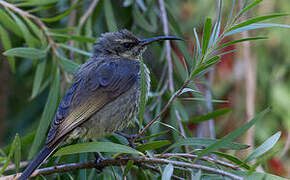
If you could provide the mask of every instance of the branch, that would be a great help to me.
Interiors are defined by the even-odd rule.
[[[51,46],[54,53],[57,57],[59,55],[56,49],[56,44],[52,38],[48,35],[46,33],[48,29],[46,26],[38,17],[31,14],[25,11],[24,11],[17,7],[9,3],[2,0],[0,0],[0,4],[4,7],[10,9],[15,12],[21,15],[34,20],[39,26],[42,31],[46,36],[50,45]]]
[[[239,166],[223,161],[209,157],[210,156],[204,156],[199,159],[201,160],[213,162],[217,164],[221,165],[225,167],[231,168],[235,170],[242,170]],[[192,159],[196,159],[198,156],[193,154],[183,153],[167,153],[165,154],[156,154],[155,157],[162,158],[180,157],[183,157]]]
[[[93,11],[97,4],[99,0],[93,0],[93,2],[91,3],[89,8],[81,18],[80,21],[79,27],[81,28],[89,16]]]
[[[143,165],[139,165],[142,164],[146,163],[161,164],[171,164],[178,167],[188,168],[199,169],[204,171],[229,177],[230,178],[238,180],[242,180],[243,178],[232,173],[223,170],[205,166],[203,165],[194,164],[183,162],[164,159],[159,158],[137,157],[138,158],[126,157],[121,157],[123,158],[115,159],[108,159],[102,160],[99,164],[100,167],[115,166],[122,166],[127,164],[129,160],[135,161],[134,162],[134,164],[138,166],[147,168],[148,169],[152,169],[152,167],[151,166]],[[31,177],[35,177],[41,175],[46,175],[71,171],[81,169],[88,169],[95,168],[96,164],[95,165],[95,161],[90,161],[88,162],[76,163],[72,163],[44,168],[36,170],[31,176]],[[0,180],[9,180],[18,178],[21,174],[22,173],[18,173],[18,174],[9,175],[9,176],[0,177]]]

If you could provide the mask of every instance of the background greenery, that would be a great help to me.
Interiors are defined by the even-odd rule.
[[[185,38],[186,42],[175,42],[171,44],[171,54],[173,65],[173,78],[174,90],[168,89],[168,62],[165,43],[153,44],[144,55],[144,62],[150,67],[152,83],[151,96],[135,127],[142,128],[159,113],[186,81],[190,84],[181,92],[179,97],[142,137],[147,137],[143,146],[138,140],[137,150],[151,157],[158,153],[167,152],[180,153],[185,152],[201,156],[218,151],[227,154],[215,153],[215,157],[228,159],[231,163],[240,165],[247,174],[255,172],[257,167],[265,171],[286,178],[290,176],[289,142],[290,116],[289,53],[288,29],[289,17],[284,14],[289,12],[290,5],[287,1],[253,0],[245,0],[243,10],[249,10],[247,17],[264,17],[256,20],[251,18],[239,27],[235,26],[240,20],[234,21],[240,10],[237,1],[223,1],[223,15],[218,19],[217,12],[218,8],[216,1],[196,0],[167,0],[165,4],[168,20],[170,34]],[[142,38],[151,37],[164,34],[159,2],[152,0],[75,0],[71,1],[65,0],[27,0],[5,1],[0,0],[1,73],[0,102],[0,143],[1,147],[0,162],[4,167],[10,163],[19,164],[20,160],[25,161],[31,159],[43,145],[47,130],[58,104],[66,89],[71,85],[72,75],[78,66],[86,61],[91,54],[94,43],[101,33],[125,28]],[[229,144],[233,141],[243,143],[241,135],[246,129],[237,129],[245,123],[246,96],[245,92],[246,86],[244,82],[245,67],[241,43],[234,43],[220,51],[216,51],[218,45],[241,39],[240,32],[227,37],[221,32],[234,32],[234,26],[236,30],[258,28],[250,32],[252,40],[265,39],[259,36],[267,36],[268,40],[251,41],[251,59],[256,62],[256,80],[255,107],[257,112],[263,112],[255,117],[255,134],[252,138],[255,142],[254,153],[250,154],[243,150],[246,146]],[[127,166],[106,168],[103,173],[97,174],[94,169],[80,170],[48,176],[41,178],[67,178],[92,179],[96,176],[103,178],[119,179],[125,176],[129,179],[171,178],[173,166],[154,164],[162,173],[158,173],[133,166],[128,162]],[[223,140],[211,142],[207,139],[197,139],[197,123],[215,118],[216,137]],[[222,179],[227,177],[198,170],[174,166],[174,175],[183,178],[213,178]],[[46,166],[50,166],[54,163],[78,162],[93,159],[92,155],[86,153],[68,155],[59,151],[60,156],[51,158]],[[212,162],[191,161],[185,158],[175,160],[196,163],[235,173],[238,172]],[[129,142],[116,134],[99,140],[103,142],[108,141],[125,145]],[[208,72],[213,66],[215,69],[212,83]],[[105,157],[110,158],[115,154],[103,149]],[[116,147],[115,152],[135,153],[127,149],[123,150]],[[206,99],[207,89],[211,90],[213,100]],[[137,128],[130,127],[126,131],[130,133],[138,133]],[[270,105],[273,109],[264,116],[264,110]],[[81,149],[85,152],[91,147],[98,149],[94,144],[89,144],[87,149]],[[240,161],[232,157],[243,159],[247,166],[239,164]],[[222,56],[218,56],[233,49],[237,51]],[[4,173],[6,175],[15,173],[15,169]],[[202,147],[209,147],[202,151],[194,151]],[[259,24],[255,24],[267,19],[272,19]],[[0,168],[1,175],[5,168]],[[259,175],[254,173],[252,178]],[[182,120],[182,129],[179,125]],[[221,28],[213,28],[218,27],[221,22]],[[213,110],[209,109],[212,104]],[[232,8],[234,13],[230,14]]]

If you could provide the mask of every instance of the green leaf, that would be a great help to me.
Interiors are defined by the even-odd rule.
[[[5,50],[11,49],[11,42],[10,37],[6,30],[0,25],[0,36],[2,45]],[[10,67],[12,72],[15,72],[15,58],[12,56],[8,56],[7,58],[9,62]],[[1,9],[0,11],[1,13]]]
[[[34,47],[35,44],[39,43],[39,42],[30,32],[26,25],[18,16],[13,13],[14,12],[9,11],[9,13],[13,18],[18,27],[21,31],[25,40],[29,47]]]
[[[14,153],[16,148],[17,142],[18,141],[16,135],[14,139],[9,152],[8,157],[7,157],[5,162],[0,170],[0,176],[1,176],[9,164]]]
[[[276,133],[268,139],[262,144],[251,153],[245,160],[245,162],[248,162],[259,157],[271,149],[276,144],[279,139],[281,135],[281,131],[280,131]]]
[[[86,56],[91,57],[92,55],[92,53],[79,49],[74,47],[63,44],[59,44],[59,46],[64,48],[78,53]]]
[[[225,100],[217,100],[213,99],[201,98],[179,98],[179,100],[184,101],[202,101],[216,103],[226,103],[229,101]]]
[[[151,21],[151,23],[149,23],[145,18],[144,13],[143,15],[137,7],[134,8],[133,9],[133,15],[134,21],[136,24],[137,25],[143,29],[149,32],[156,32],[157,28],[157,24],[156,23],[152,23],[153,22],[157,22],[150,19]]]
[[[211,19],[209,18],[207,18],[205,22],[203,33],[202,48],[202,54],[204,57],[206,50],[207,52],[209,42],[211,29],[212,23]]]
[[[165,168],[162,174],[162,180],[170,180],[172,175],[173,175],[174,168],[172,164],[168,164]]]
[[[139,146],[136,148],[140,151],[152,150],[157,149],[161,147],[165,146],[172,143],[169,142],[171,141],[165,140],[160,140],[158,141],[154,141],[139,145]]]
[[[44,74],[46,66],[46,59],[43,60],[38,63],[34,77],[32,92],[30,99],[34,99],[39,93],[40,91],[41,83],[43,79]]]
[[[251,4],[246,7],[242,9],[235,19],[236,19],[242,16],[243,14],[251,9],[256,6],[264,0],[255,0],[255,1],[251,3]]]
[[[114,12],[112,7],[112,3],[111,0],[106,0],[105,2],[104,0],[104,5],[105,17],[108,29],[111,32],[115,32],[119,29],[117,29],[117,24],[114,16]]]
[[[30,48],[20,47],[21,48],[16,48],[10,49],[4,52],[3,54],[6,56],[12,56],[25,58],[32,59],[40,59],[45,57],[47,52],[44,50],[42,50],[34,48]]]
[[[185,121],[182,122],[186,123],[196,123],[205,121],[211,119],[221,116],[225,114],[226,114],[232,110],[232,108],[226,108],[222,109],[219,109],[215,111],[209,113],[205,115],[197,117],[191,120]]]
[[[83,143],[71,145],[64,147],[58,150],[54,155],[55,156],[65,155],[81,153],[90,152],[102,152],[121,153],[136,154],[143,155],[142,153],[130,147],[123,145],[117,144],[110,142],[90,142],[88,143]]]
[[[246,38],[233,41],[227,42],[223,44],[222,43],[219,47],[218,45],[218,49],[221,49],[225,47],[230,46],[234,44],[246,41],[258,40],[265,39],[269,39],[266,37],[249,37],[251,38]]]
[[[228,36],[239,33],[245,31],[253,30],[263,28],[270,28],[274,27],[285,28],[290,28],[290,25],[281,24],[269,23],[255,23],[248,25],[225,33],[225,37]]]
[[[135,141],[139,142],[150,139],[156,137],[160,136],[161,135],[165,134],[169,132],[169,130],[165,130],[167,131],[163,131],[158,133],[143,137],[144,138],[139,138]]]
[[[257,115],[249,122],[245,124],[241,127],[235,130],[218,141],[206,148],[207,149],[202,150],[198,153],[198,157],[201,157],[206,155],[223,147],[234,140],[239,137],[243,134],[252,126],[259,120],[268,112],[270,111],[270,108],[267,108],[267,109],[263,111]]]
[[[290,14],[285,14],[282,13],[278,14],[273,14],[262,16],[257,17],[249,19],[234,26],[227,31],[227,33],[236,29],[241,28],[254,23],[260,22],[266,20],[275,18],[284,16],[288,16]]]
[[[68,9],[66,10],[62,13],[54,17],[48,18],[40,18],[41,20],[45,22],[49,22],[49,23],[58,21],[71,14],[72,11],[79,5],[79,1],[77,1],[77,2],[72,5],[74,6],[72,6]]]
[[[19,29],[17,25],[12,18],[8,15],[7,14],[6,12],[1,9],[0,10],[0,22],[4,24],[3,25],[9,29],[10,30],[17,35],[21,37],[23,37],[22,34],[21,30]]]
[[[46,39],[44,35],[43,36],[43,32],[41,32],[40,28],[34,24],[31,20],[26,17],[24,17],[24,19],[31,29],[32,31],[36,36],[43,44],[44,45],[46,45]]]
[[[21,142],[20,138],[18,134],[16,134],[15,139],[15,146],[14,159],[14,163],[16,168],[16,172],[19,172],[20,165],[21,159]]]
[[[26,0],[25,2],[19,3],[17,5],[18,7],[29,6],[43,6],[57,3],[59,1],[57,0]]]
[[[184,139],[180,139],[173,144],[165,150],[167,151],[173,148],[186,145],[191,146],[196,146],[209,147],[214,144],[215,144],[220,141],[219,139],[201,138],[188,138]],[[246,145],[230,142],[227,142],[227,144],[224,144],[224,146],[217,148],[219,149],[223,149],[236,150],[245,149],[249,147],[250,146]]]
[[[234,156],[227,154],[219,152],[213,152],[213,154],[218,155],[216,156],[222,157],[234,163],[239,166],[244,168],[248,170],[251,168],[243,161]]]
[[[134,162],[133,160],[129,160],[127,163],[126,167],[124,171],[124,176],[126,176],[129,172],[133,166]]]
[[[59,91],[60,85],[60,73],[58,68],[55,73],[54,77],[48,96],[47,101],[45,105],[44,110],[40,119],[39,125],[37,131],[32,145],[29,152],[28,159],[31,159],[38,151],[41,145],[44,141],[46,134],[47,131],[52,120],[54,116],[54,114],[58,104]]]
[[[59,61],[59,63],[61,66],[62,67],[68,72],[73,74],[74,73],[76,72],[79,67],[80,66],[76,63],[62,56],[58,56],[60,57],[58,63]]]
[[[141,94],[139,106],[139,125],[141,129],[143,122],[143,118],[145,110],[146,104],[146,91],[147,87],[145,73],[145,66],[146,66],[143,61],[143,59],[141,56],[140,61],[140,66],[141,82]]]

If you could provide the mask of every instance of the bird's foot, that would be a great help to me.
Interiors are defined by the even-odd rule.
[[[135,138],[137,135],[138,134],[133,134],[133,135],[118,131],[114,133],[116,133],[117,134],[124,137],[128,140],[129,144],[129,146],[133,148],[134,149],[136,149],[135,142]]]
[[[101,161],[103,161],[105,158],[100,154],[102,153],[96,152],[94,153],[95,157],[95,167],[98,173],[101,173],[103,171],[104,167],[100,165]]]

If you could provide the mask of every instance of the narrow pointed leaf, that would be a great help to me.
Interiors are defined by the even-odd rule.
[[[232,108],[226,108],[222,109],[219,109],[215,111],[209,113],[205,115],[197,117],[191,120],[185,121],[182,122],[186,123],[196,123],[205,121],[210,119],[214,119],[215,118],[226,114],[232,110]]]
[[[245,160],[245,162],[248,162],[259,157],[271,149],[276,144],[279,139],[281,135],[281,131],[280,131],[276,133],[268,139],[252,152]]]
[[[172,164],[168,164],[165,168],[162,174],[162,180],[170,180],[172,175],[173,175],[173,172],[174,168]]]
[[[37,65],[36,71],[34,77],[32,92],[32,94],[30,98],[31,99],[35,98],[39,93],[44,74],[46,65],[46,60],[47,59],[43,60]]]
[[[201,138],[188,138],[184,139],[180,139],[169,147],[168,147],[166,151],[167,151],[173,148],[186,145],[191,146],[204,147],[208,147],[220,141],[219,139]],[[239,143],[228,142],[228,143],[221,147],[218,148],[221,149],[229,149],[234,150],[245,149],[249,147],[248,145],[238,144]]]
[[[105,15],[107,26],[110,32],[114,32],[118,30],[117,28],[117,24],[114,16],[114,12],[112,7],[112,3],[111,0],[107,0],[105,1],[104,2],[104,9]]]
[[[221,139],[215,143],[206,148],[207,149],[202,150],[198,153],[198,157],[201,157],[206,155],[223,147],[227,144],[231,142],[242,135],[243,134],[252,126],[259,120],[263,117],[264,117],[265,114],[270,111],[270,108],[267,108],[267,109],[263,111],[257,115],[249,122],[245,124],[241,127],[235,130]]]
[[[202,49],[202,55],[204,56],[206,51],[207,51],[208,46],[209,42],[211,29],[212,23],[210,18],[207,18],[205,22],[203,33]]]
[[[28,159],[31,159],[38,151],[41,145],[44,141],[46,134],[47,131],[52,120],[54,116],[54,114],[58,104],[58,100],[60,84],[60,73],[58,69],[57,68],[48,96],[47,101],[44,108],[42,115],[40,119],[38,128],[32,145],[28,156]]]
[[[273,14],[262,16],[257,17],[249,19],[234,26],[227,31],[228,32],[229,32],[236,29],[244,27],[251,24],[260,22],[266,20],[275,18],[284,16],[288,16],[290,14],[284,14],[280,13],[282,14]]]
[[[64,57],[60,56],[59,61],[58,61],[62,68],[63,67],[65,70],[66,71],[73,74],[76,72],[79,67],[80,66],[76,63]]]
[[[47,52],[45,50],[35,49],[37,48],[32,48],[18,47],[20,48],[16,48],[10,49],[8,50],[3,53],[6,56],[12,56],[25,58],[32,59],[40,59],[45,57]]]
[[[54,155],[55,156],[65,155],[81,153],[90,152],[103,152],[120,153],[137,154],[142,155],[142,153],[130,147],[123,145],[110,142],[91,142],[87,143],[83,143],[71,145],[64,147],[58,150]]]
[[[228,46],[234,45],[234,44],[242,42],[247,41],[257,40],[268,39],[267,37],[249,37],[251,38],[246,38],[233,41],[227,42],[223,44],[222,44],[217,48],[220,49],[221,49]]]
[[[152,150],[157,149],[159,148],[167,145],[170,144],[170,141],[166,140],[160,140],[158,141],[154,141],[139,145],[137,148],[140,152],[141,151]]]
[[[11,49],[12,46],[11,43],[10,37],[7,31],[0,25],[0,33],[1,43],[4,49],[6,50]],[[12,72],[15,72],[15,60],[14,56],[8,56],[7,58],[9,62],[10,67]],[[1,13],[1,9],[0,11]]]

